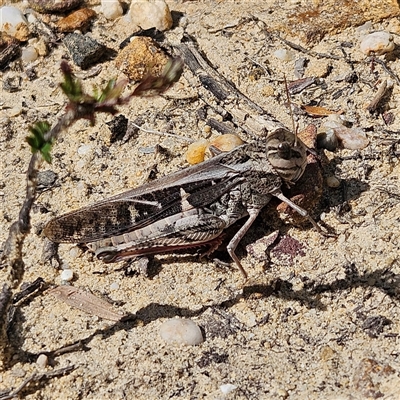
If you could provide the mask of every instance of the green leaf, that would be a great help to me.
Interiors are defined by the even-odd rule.
[[[50,152],[52,145],[53,139],[46,140],[45,135],[50,129],[50,124],[45,121],[39,121],[34,125],[29,127],[31,134],[30,136],[26,137],[26,142],[30,145],[32,153],[40,152],[45,161],[49,163],[51,162],[51,157]]]
[[[64,81],[60,83],[60,87],[69,99],[74,102],[80,102],[82,98],[83,94],[82,86],[80,80],[75,77],[68,63],[64,62],[61,65],[61,69],[64,77]]]

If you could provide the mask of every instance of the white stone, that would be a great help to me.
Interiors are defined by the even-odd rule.
[[[189,319],[175,318],[166,321],[161,325],[160,330],[160,335],[163,340],[168,343],[182,344],[189,345],[195,345],[199,344],[203,342],[203,338],[202,333],[198,325]]]
[[[143,29],[148,29],[154,27],[161,31],[169,30],[172,26],[173,20],[168,6],[164,0],[132,0],[129,12],[129,16],[133,25],[135,25]]]
[[[66,281],[67,282],[72,280],[73,278],[73,271],[70,269],[65,269],[61,272],[60,276],[62,281]]]
[[[10,109],[9,108],[8,116],[11,117],[15,117],[21,114],[22,112],[22,107],[20,106],[16,106],[14,107]]]
[[[114,20],[122,16],[123,14],[123,10],[119,0],[102,0],[101,3],[101,9],[103,14],[106,18],[110,20]]]
[[[237,386],[232,384],[224,384],[220,386],[220,391],[224,394],[228,394],[233,391],[237,389]]]
[[[48,362],[48,357],[44,354],[40,354],[37,359],[36,364],[41,368],[45,368],[47,366]]]
[[[362,39],[360,44],[360,48],[363,53],[367,55],[373,54],[380,55],[393,51],[395,47],[393,36],[389,33],[384,31],[379,31],[367,35]]]
[[[86,155],[87,154],[91,151],[92,147],[91,145],[83,145],[79,146],[79,147],[77,151],[80,156]]]
[[[288,50],[284,49],[278,49],[273,53],[275,57],[283,61],[293,61],[295,57],[294,53]]]
[[[15,36],[19,24],[27,25],[27,21],[26,19],[20,10],[14,7],[9,6],[5,6],[0,8],[0,30],[3,31],[12,36]]]
[[[335,134],[342,144],[343,148],[353,150],[363,149],[369,145],[369,141],[365,133],[362,128],[356,127],[348,128],[344,127],[341,129],[336,129]]]
[[[26,63],[32,62],[36,60],[38,58],[38,54],[36,50],[33,46],[29,46],[23,49],[22,48],[21,60]]]
[[[118,290],[120,286],[118,282],[113,282],[110,286],[110,290]]]
[[[72,247],[69,251],[69,255],[74,259],[78,257],[80,253],[80,251],[78,247]]]

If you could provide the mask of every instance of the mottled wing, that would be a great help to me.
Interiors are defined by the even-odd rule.
[[[50,221],[44,228],[44,235],[55,242],[87,243],[110,237],[141,228],[161,219],[182,212],[182,200],[186,209],[204,207],[218,199],[231,188],[240,182],[240,174],[229,166],[223,164],[224,153],[201,164],[188,168],[132,190],[75,211],[65,214]]]

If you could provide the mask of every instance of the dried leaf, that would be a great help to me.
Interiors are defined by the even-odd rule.
[[[101,318],[115,321],[119,321],[127,315],[115,311],[111,305],[111,304],[80,288],[76,288],[72,286],[58,286],[48,291],[48,292],[60,300],[72,306],[92,315],[95,315]]]
[[[306,111],[309,115],[317,117],[321,117],[326,116],[333,114],[341,114],[341,112],[332,111],[327,109],[323,107],[317,106],[309,106],[303,105],[301,108]]]

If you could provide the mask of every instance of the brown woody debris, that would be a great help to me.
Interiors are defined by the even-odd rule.
[[[66,17],[59,20],[56,25],[59,31],[64,32],[72,32],[76,30],[80,30],[82,31],[86,30],[92,19],[96,16],[96,12],[94,10],[87,8],[83,8],[73,12]]]

